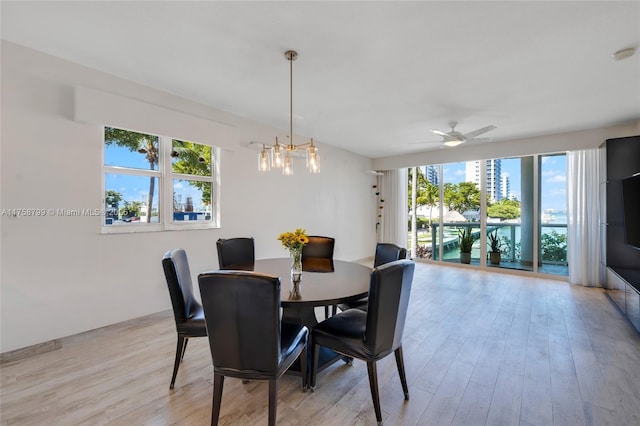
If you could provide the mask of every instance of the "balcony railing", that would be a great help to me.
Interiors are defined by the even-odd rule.
[[[459,248],[458,233],[460,229],[466,229],[472,232],[476,240],[472,253],[472,259],[479,260],[480,256],[480,224],[476,222],[450,222],[452,223],[431,224],[431,239],[430,250],[423,246],[419,248],[417,256],[438,259],[439,255],[439,229],[443,229],[445,233],[443,240],[443,260],[453,261],[459,259]],[[556,266],[559,274],[566,275],[567,271],[567,247],[566,238],[567,228],[566,224],[545,223],[540,226],[539,256],[539,267]],[[502,266],[519,268],[524,263],[521,257],[521,223],[488,223],[486,229],[487,235],[498,229],[498,236],[501,242]]]

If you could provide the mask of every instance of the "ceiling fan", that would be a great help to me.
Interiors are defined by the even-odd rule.
[[[433,133],[442,137],[443,139],[442,144],[451,148],[466,142],[488,142],[492,140],[491,138],[476,138],[478,136],[493,130],[496,129],[496,126],[490,125],[464,134],[454,129],[458,123],[454,119],[448,123],[451,128],[451,131],[446,133],[439,130],[429,130]],[[431,143],[429,142],[416,142],[419,143]]]

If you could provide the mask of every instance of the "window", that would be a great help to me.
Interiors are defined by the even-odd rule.
[[[219,185],[217,177],[217,149],[209,145],[110,127],[104,127],[104,199],[105,211],[103,231],[107,233],[115,232],[150,231],[173,229],[210,228],[219,226],[218,201]]]

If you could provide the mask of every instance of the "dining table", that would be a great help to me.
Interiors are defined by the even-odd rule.
[[[311,330],[318,322],[315,307],[331,306],[360,299],[368,295],[372,269],[360,263],[320,258],[303,259],[302,272],[299,282],[293,282],[291,275],[292,258],[273,258],[255,260],[253,271],[281,277],[281,295],[282,321],[305,325]],[[321,347],[318,365],[318,372],[338,360],[345,357],[326,348]],[[290,370],[300,373],[300,364],[296,362]],[[308,350],[308,360],[312,355]]]

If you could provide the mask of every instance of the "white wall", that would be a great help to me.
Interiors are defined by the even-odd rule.
[[[375,244],[376,199],[371,190],[376,178],[364,172],[372,168],[372,160],[322,144],[322,172],[318,175],[307,174],[302,160],[294,177],[287,178],[275,172],[257,175],[257,151],[247,148],[248,140],[271,141],[276,135],[285,136],[286,130],[278,130],[84,67],[3,41],[1,49],[1,181],[0,208],[101,208],[101,128],[99,124],[75,121],[74,90],[80,86],[140,101],[151,109],[158,107],[163,118],[143,114],[129,118],[144,127],[164,126],[180,133],[167,136],[188,138],[196,132],[198,141],[222,147],[221,164],[221,229],[106,235],[100,233],[101,217],[0,217],[0,278],[0,353],[171,308],[161,265],[161,257],[169,248],[182,247],[187,250],[194,278],[201,271],[217,268],[216,240],[221,237],[252,236],[256,239],[256,258],[280,257],[288,255],[276,239],[281,232],[303,226],[311,233],[336,237],[335,258],[353,260],[372,256]],[[185,126],[190,120],[203,126]]]

